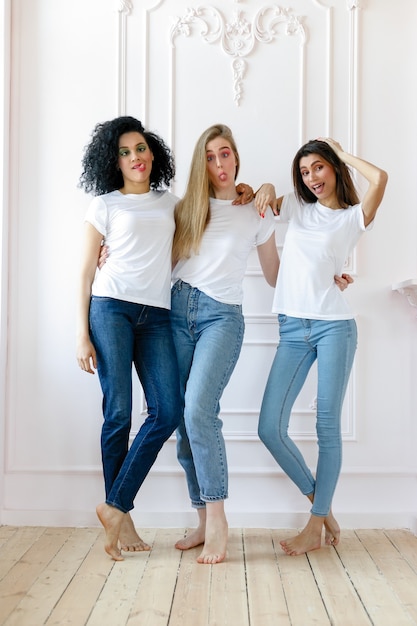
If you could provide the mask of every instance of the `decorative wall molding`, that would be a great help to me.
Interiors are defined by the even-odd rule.
[[[346,6],[347,10],[352,10],[357,8],[361,8],[361,4],[362,0],[346,0]],[[324,6],[321,4],[322,0],[314,0],[312,1],[320,6]]]
[[[36,475],[50,476],[57,475],[77,476],[94,475],[102,475],[102,465],[89,465],[87,466],[60,466],[44,467],[22,466],[13,469],[9,474],[20,475],[25,474],[29,476]],[[342,470],[342,476],[364,477],[368,476],[381,477],[396,477],[417,479],[416,469],[407,466],[401,467],[371,466],[373,467],[357,467],[353,466],[349,467],[344,466]],[[246,464],[241,466],[233,465],[229,468],[229,475],[235,475],[239,474],[248,475],[280,475],[285,476],[285,474],[278,465],[272,467],[260,465],[256,466]],[[151,470],[151,474],[163,476],[170,476],[174,475],[183,476],[184,472],[179,464],[172,465],[168,464],[155,464]],[[225,439],[230,439],[230,437],[225,436]],[[245,433],[245,440],[248,438]],[[256,438],[258,442],[260,438]]]
[[[349,57],[350,61],[349,66],[349,88],[348,92],[349,102],[348,149],[355,155],[357,151],[358,105],[358,74],[359,58],[358,50],[359,46],[358,37],[358,11],[351,10],[349,18]],[[352,9],[357,7],[350,7]]]
[[[245,313],[244,315],[246,324],[250,324],[257,325],[267,324],[277,326],[277,316],[275,313],[265,314],[257,314]],[[276,340],[254,340],[250,341],[244,341],[244,345],[267,345],[276,344]]]
[[[417,307],[417,279],[409,279],[392,285],[392,290],[397,292],[405,296],[410,306]]]
[[[118,51],[117,58],[118,62],[117,83],[117,115],[126,115],[127,85],[127,19],[133,8],[132,0],[117,0],[116,5],[116,9],[118,12]]]
[[[299,82],[300,86],[300,97],[299,110],[301,139],[304,139],[306,100],[306,83],[307,27],[300,16],[294,15],[291,9],[284,9],[275,5],[265,5],[250,19],[245,11],[235,10],[232,18],[229,22],[220,10],[209,6],[187,11],[183,16],[178,18],[171,31],[171,84],[166,86],[168,99],[172,102],[168,113],[172,127],[175,110],[175,38],[195,35],[208,44],[220,46],[228,59],[232,59],[234,101],[239,107],[243,94],[244,71],[247,66],[246,61],[255,50],[257,45],[274,43],[282,36],[296,36],[300,38]],[[135,11],[142,11],[143,18],[139,19],[140,33],[131,32],[130,27],[133,4],[132,0],[117,0],[118,46],[118,86],[117,93],[119,114],[126,113],[128,80],[143,80],[144,102],[148,103],[149,58],[150,16],[162,3],[156,3],[150,10],[142,7],[140,2],[135,4]],[[357,124],[358,40],[358,14],[359,2],[349,1],[346,5],[350,11],[349,32],[350,49],[346,52],[349,70],[348,113],[349,142],[353,152],[356,142]],[[323,88],[327,95],[323,95],[326,108],[327,121],[330,131],[334,105],[330,90],[333,65],[333,47],[335,36],[332,9],[321,4],[320,8],[325,14],[323,35],[326,39],[327,56],[323,68]],[[354,390],[353,383],[348,390],[347,422],[343,429],[343,439],[355,439]],[[276,316],[270,314],[260,315],[256,314],[245,315],[247,325],[276,325]],[[135,49],[139,58],[137,73],[128,76],[128,49],[130,55]],[[245,347],[263,346],[273,349],[277,344],[274,340],[244,340]],[[258,439],[252,429],[247,432],[237,430],[233,433],[226,434],[226,438]],[[315,434],[309,423],[307,428],[293,434],[298,438],[314,439]],[[9,450],[7,466],[11,474],[16,468],[16,463]],[[355,271],[355,255],[345,265],[345,271]],[[247,274],[261,276],[261,270],[251,266]],[[135,36],[142,35],[140,51],[134,46]],[[141,394],[140,405],[141,415],[146,413],[145,400]],[[235,416],[243,415],[242,411],[235,409],[223,413]],[[309,420],[314,418],[314,411],[305,412]],[[235,0],[235,9],[243,8],[239,1]],[[135,58],[129,58],[129,67],[134,66]],[[257,411],[251,411],[250,415],[256,419]],[[170,53],[168,41],[167,58]],[[18,449],[15,441],[13,450]]]
[[[127,15],[129,15],[131,12],[133,8],[133,4],[132,0],[117,0],[116,3],[116,8],[119,13],[123,13]]]
[[[269,44],[275,41],[280,35],[275,28],[283,25],[285,36],[300,36],[303,44],[306,36],[304,29],[299,17],[293,14],[291,9],[271,5],[262,7],[250,22],[244,15],[242,11],[234,11],[232,20],[228,22],[219,10],[212,6],[189,8],[183,16],[178,18],[171,31],[171,42],[174,47],[176,37],[181,35],[188,37],[193,33],[194,27],[201,27],[199,33],[204,42],[210,44],[218,43],[226,54],[232,57],[232,69],[234,102],[238,107],[243,94],[243,85],[247,64],[246,58],[250,56],[257,42]]]
[[[345,273],[349,273],[355,275],[357,275],[356,262],[356,248],[355,248],[346,260],[343,267],[343,272]]]
[[[246,170],[260,180],[262,162],[272,163],[280,185],[285,186],[289,159],[281,157],[280,147],[307,140],[317,125],[331,132],[357,154],[373,142],[375,131],[372,111],[376,102],[387,117],[409,86],[405,77],[412,72],[412,59],[392,51],[402,48],[394,45],[413,30],[408,19],[403,24],[404,35],[389,28],[398,16],[397,5],[389,0],[368,3],[357,0],[261,0],[202,0],[194,3],[187,0],[113,0],[105,6],[97,0],[88,5],[91,22],[78,18],[74,4],[68,4],[65,19],[57,19],[54,0],[32,3],[5,1],[14,15],[4,46],[11,64],[6,96],[13,114],[10,124],[4,124],[10,148],[6,161],[7,196],[3,256],[3,290],[8,286],[1,329],[3,342],[0,421],[4,431],[0,479],[1,523],[32,525],[98,525],[93,506],[102,492],[102,473],[98,451],[98,422],[101,416],[95,386],[80,385],[73,359],[72,339],[61,341],[60,327],[72,328],[73,319],[52,289],[51,303],[44,299],[65,268],[49,263],[55,250],[42,242],[53,240],[55,214],[48,179],[74,181],[78,164],[64,168],[54,163],[47,171],[36,165],[53,149],[55,120],[63,116],[71,119],[69,152],[78,155],[85,139],[84,122],[107,111],[136,111],[169,142],[171,126],[179,142],[170,141],[185,171],[189,145],[199,129],[201,101],[201,125],[221,107],[252,150],[260,129],[277,162],[259,155]],[[416,432],[413,420],[414,377],[397,375],[398,344],[412,340],[408,325],[399,326],[399,342],[388,342],[386,358],[370,364],[386,323],[365,334],[357,372],[358,394],[352,392],[353,403],[344,410],[353,414],[353,425],[343,424],[346,453],[338,488],[336,508],[342,509],[341,526],[346,518],[355,527],[407,527],[409,511],[413,510],[414,528],[417,533],[415,494],[417,471],[413,448]],[[304,505],[299,519],[294,487],[265,454],[255,434],[256,412],[245,416],[237,407],[257,408],[265,376],[254,366],[254,359],[269,359],[276,344],[276,320],[268,314],[269,292],[257,273],[249,275],[246,301],[248,338],[236,393],[228,393],[225,437],[231,450],[229,472],[233,480],[233,497],[227,502],[229,524],[256,526],[272,523],[279,527],[301,527],[306,514]],[[216,5],[228,21],[233,22],[232,11],[241,12],[253,31],[253,14],[261,7],[275,4],[292,7],[306,31],[306,41],[284,35],[285,23],[274,26],[275,38],[267,46],[256,40],[252,51],[244,58],[223,51],[221,39],[211,45],[203,41],[199,24],[190,25],[190,39],[179,33],[171,50],[169,36],[173,13],[184,15],[186,6]],[[170,440],[145,483],[137,510],[139,526],[193,525],[195,513],[190,510],[183,472],[175,460],[175,440]],[[404,79],[396,97],[381,100],[366,77],[374,73],[374,58],[393,61],[387,82],[402,63]],[[266,107],[256,86],[285,49],[292,57],[283,61],[290,70],[285,76],[286,95],[278,82]],[[97,89],[90,92],[86,109],[71,117],[79,88],[90,84],[92,66],[110,79],[110,104]],[[396,428],[386,419],[395,403],[394,394],[379,393],[379,373],[388,370],[406,404]],[[78,236],[84,197],[70,189],[62,199],[70,236]],[[199,86],[214,86],[198,70],[213,63],[213,77],[220,76],[221,100],[217,109],[207,100],[203,89],[188,103],[195,76]],[[399,313],[389,307],[390,302],[414,316],[415,304],[392,292],[389,285],[381,294],[386,320],[394,325]],[[308,437],[314,422],[313,411],[296,415],[297,437]],[[66,22],[81,27],[76,56],[65,53],[71,34]],[[380,297],[375,304],[365,284],[357,284],[358,297],[368,308],[381,309]],[[63,71],[62,82],[51,80],[54,70],[49,60],[54,53]],[[393,270],[401,270],[401,245],[394,240]],[[246,376],[257,384],[256,403],[245,388]],[[313,436],[301,443],[313,460],[315,445]],[[300,407],[307,410],[314,384],[305,393]],[[39,292],[27,272],[42,276]],[[23,313],[29,289],[33,304],[28,315]],[[71,290],[72,263],[63,291]],[[232,99],[241,81],[242,91],[238,104]],[[92,65],[82,61],[94,50]],[[391,32],[393,44],[388,52],[386,42]],[[248,400],[240,401],[239,390],[243,389]],[[406,446],[395,434],[406,434]],[[405,0],[409,13],[415,0]],[[378,272],[370,265],[370,279]],[[388,508],[385,504],[387,491],[391,494]],[[267,13],[263,19],[267,25],[272,14]],[[269,498],[278,488],[279,498]],[[245,134],[247,120],[253,126]],[[141,421],[135,408],[135,424]],[[382,255],[383,244],[375,242]],[[254,493],[255,505],[247,496]]]
[[[251,20],[236,6],[232,20],[228,21],[218,9],[209,4],[195,9],[187,9],[184,15],[177,17],[170,33],[171,43],[169,92],[171,100],[170,129],[171,147],[175,148],[175,134],[173,126],[176,64],[175,63],[175,39],[180,36],[190,37],[196,31],[205,43],[220,45],[227,56],[232,56],[231,64],[233,87],[233,95],[236,106],[240,106],[243,96],[243,89],[245,73],[248,66],[247,59],[254,50],[257,43],[272,43],[282,36],[300,36],[299,101],[299,143],[306,141],[306,65],[307,29],[304,23],[306,18],[294,14],[292,9],[273,5],[264,5]],[[347,98],[349,103],[348,118],[345,123],[348,130],[347,150],[356,153],[357,113],[358,51],[358,9],[362,8],[361,0],[346,0],[346,9],[350,12],[349,35],[350,44],[348,52],[349,64],[349,87]],[[334,45],[335,37],[333,15],[334,8],[322,4],[322,0],[314,0],[315,4],[326,12],[325,21],[326,26],[323,36],[326,40],[327,55],[323,86],[327,95],[325,103],[326,113],[326,133],[330,136],[334,135],[331,121],[334,109],[330,88],[334,54]],[[116,0],[119,16],[119,49],[118,110],[122,115],[126,110],[126,93],[127,17],[132,13],[134,0]],[[164,4],[161,0],[150,8],[139,7],[144,11],[144,18],[141,22],[143,30],[141,37],[143,66],[141,75],[143,84],[144,101],[141,106],[142,118],[146,122],[148,99],[149,68],[147,58],[149,51],[150,14]],[[354,255],[346,271],[355,271],[356,265]],[[234,0],[234,5],[241,5],[239,0]]]

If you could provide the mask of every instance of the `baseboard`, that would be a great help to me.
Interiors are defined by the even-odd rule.
[[[96,527],[100,525],[94,511],[32,511],[13,511],[1,512],[1,525],[24,526],[81,527]],[[337,519],[342,529],[406,528],[417,535],[417,518],[415,513],[409,512],[341,512],[337,513]],[[227,514],[230,528],[303,528],[308,518],[308,512],[242,512],[234,511]],[[181,528],[194,527],[197,522],[197,516],[195,511],[164,512],[141,512],[136,509],[131,513],[136,526],[144,528]]]

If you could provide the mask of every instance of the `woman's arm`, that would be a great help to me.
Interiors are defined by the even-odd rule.
[[[78,293],[77,316],[76,355],[80,368],[89,373],[94,374],[93,368],[97,369],[96,354],[95,349],[90,339],[89,326],[89,311],[91,295],[91,289],[97,267],[101,244],[103,237],[90,223],[86,222],[85,225],[83,249],[81,261]]]
[[[343,162],[357,170],[368,182],[368,188],[362,200],[362,209],[364,216],[365,226],[368,226],[374,218],[383,198],[388,178],[387,173],[383,170],[372,164],[358,157],[352,155],[344,151],[339,143],[329,138],[319,138],[329,144]]]
[[[259,259],[264,276],[270,286],[275,287],[277,279],[280,262],[277,250],[275,236],[275,231],[266,242],[258,246],[257,249]]]
[[[265,183],[255,192],[255,206],[262,217],[264,216],[266,211],[270,206],[274,214],[274,215],[278,216],[280,212],[283,196],[277,198],[274,185],[269,183]]]

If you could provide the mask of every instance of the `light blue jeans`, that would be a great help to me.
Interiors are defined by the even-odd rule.
[[[326,321],[295,318],[279,315],[280,340],[267,383],[262,403],[258,429],[259,437],[285,472],[305,495],[314,497],[311,513],[317,516],[328,516],[342,463],[341,411],[357,345],[357,331],[355,320]],[[307,466],[299,449],[288,435],[288,428],[292,408],[312,365],[317,360],[318,373],[317,408],[318,461],[315,479]]]
[[[177,457],[185,472],[192,506],[196,508],[203,508],[207,502],[223,500],[228,497],[228,471],[225,444],[222,432],[222,421],[219,417],[220,407],[220,399],[234,369],[240,353],[244,332],[244,320],[241,306],[221,303],[211,298],[204,293],[180,280],[173,285],[171,301],[171,321],[179,365],[181,392],[184,402],[184,415],[177,432]]]

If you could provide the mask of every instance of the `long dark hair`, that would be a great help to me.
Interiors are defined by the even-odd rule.
[[[306,185],[303,180],[300,170],[299,164],[301,158],[313,154],[317,154],[324,160],[334,169],[336,176],[336,194],[339,205],[343,207],[351,206],[359,203],[359,198],[348,167],[337,155],[327,142],[318,140],[311,140],[300,148],[293,159],[292,170],[292,176],[295,194],[298,200],[308,203],[315,203],[317,198]]]
[[[146,130],[140,121],[130,116],[123,116],[96,125],[89,143],[85,148],[82,164],[82,173],[78,185],[87,192],[91,192],[96,196],[122,188],[124,183],[122,174],[118,168],[119,137],[129,132],[138,132],[143,136],[154,157],[150,178],[150,188],[159,189],[164,186],[168,187],[175,174],[175,168],[174,159],[171,151],[162,139],[157,135]]]

